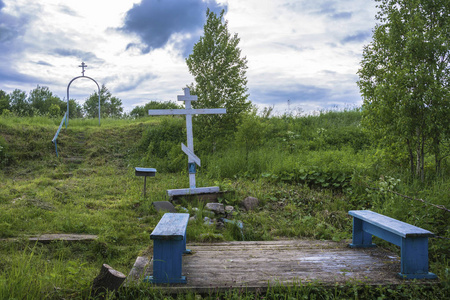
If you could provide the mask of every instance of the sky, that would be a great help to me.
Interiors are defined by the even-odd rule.
[[[248,59],[247,74],[249,99],[260,109],[271,106],[278,115],[287,112],[310,113],[322,110],[350,108],[361,105],[362,99],[356,83],[364,46],[371,42],[377,10],[375,0],[155,0],[0,0],[0,89],[9,93],[18,88],[28,93],[39,85],[48,87],[54,94],[65,100],[69,82],[81,74],[80,62],[87,64],[85,75],[95,79],[100,85],[105,84],[112,94],[122,100],[124,110],[128,112],[136,106],[152,101],[176,101],[176,96],[183,94],[182,88],[195,81],[184,60],[192,53],[193,46],[203,34],[207,7],[218,14],[223,8],[230,33],[239,35],[241,54]],[[94,82],[85,78],[74,80],[70,87],[70,98],[82,103],[97,89]]]

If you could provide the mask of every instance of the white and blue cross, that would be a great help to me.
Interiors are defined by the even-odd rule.
[[[197,188],[195,176],[196,172],[196,165],[201,166],[201,161],[194,153],[192,121],[192,116],[202,114],[225,114],[227,110],[223,108],[201,109],[193,109],[191,106],[191,101],[197,101],[198,97],[195,95],[190,95],[190,88],[184,88],[184,95],[178,95],[176,100],[185,102],[185,109],[170,109],[150,110],[148,111],[149,115],[186,115],[187,146],[182,143],[181,145],[182,150],[188,157],[189,183],[189,189],[184,189],[168,190],[169,197],[170,196],[192,194],[208,193],[219,192],[219,187],[209,187]]]

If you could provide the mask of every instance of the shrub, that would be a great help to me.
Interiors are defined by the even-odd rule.
[[[184,120],[180,118],[165,117],[159,126],[151,126],[144,132],[138,147],[145,155],[142,159],[142,163],[150,164],[159,171],[170,172],[177,172],[183,170],[185,159],[185,155],[181,150],[180,143],[185,142],[186,136],[184,125]]]
[[[0,168],[2,168],[8,165],[12,162],[11,156],[9,153],[9,148],[4,138],[0,136]]]

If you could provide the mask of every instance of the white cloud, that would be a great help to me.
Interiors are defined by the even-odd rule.
[[[182,87],[194,81],[180,53],[180,41],[196,37],[199,32],[186,32],[172,35],[167,44],[144,54],[139,47],[146,47],[140,36],[129,32],[120,32],[117,28],[123,27],[127,12],[141,2],[136,0],[121,1],[99,0],[49,0],[42,2],[27,0],[3,0],[5,5],[0,13],[11,18],[20,18],[25,15],[29,16],[16,39],[8,44],[15,47],[17,53],[7,52],[8,64],[0,62],[0,88],[9,92],[16,88],[29,91],[38,85],[45,85],[62,98],[66,95],[67,84],[73,77],[81,75],[78,66],[83,59],[88,64],[86,75],[107,86],[114,95],[122,99],[126,110],[131,110],[134,105],[141,105],[150,100],[175,100]],[[261,106],[275,104],[277,109],[284,110],[290,98],[292,107],[301,106],[305,110],[325,108],[335,105],[358,103],[359,95],[355,82],[363,45],[369,41],[371,30],[375,24],[375,3],[361,0],[341,1],[317,1],[299,0],[293,1],[229,0],[219,2],[227,6],[226,18],[230,31],[238,34],[243,55],[247,57],[249,67],[247,73],[250,99]],[[72,85],[71,95],[84,98],[95,89],[91,82],[80,82]],[[3,41],[0,35],[0,48]]]

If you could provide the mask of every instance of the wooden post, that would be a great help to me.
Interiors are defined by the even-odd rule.
[[[126,276],[120,272],[115,270],[107,264],[103,264],[101,268],[100,273],[93,281],[92,291],[92,295],[97,296],[103,293],[104,295],[108,291],[117,291],[126,278]]]
[[[144,188],[143,195],[145,199],[146,193],[146,177],[148,176],[144,176]]]

